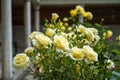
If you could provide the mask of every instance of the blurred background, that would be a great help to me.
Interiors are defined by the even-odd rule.
[[[68,0],[70,1],[64,0],[58,0],[58,2],[57,2],[54,0],[41,0],[40,11],[40,28],[43,28],[44,22],[44,21],[46,18],[49,19],[51,18],[51,13],[56,12],[54,13],[58,13],[61,18],[64,17],[70,16],[69,12],[70,10],[75,8],[76,5],[80,5],[82,2],[82,5],[84,5],[85,10],[93,13],[93,20],[90,22],[95,23],[100,23],[102,18],[103,20],[104,18],[103,24],[108,25],[112,30],[114,34],[114,36],[118,36],[116,35],[120,34],[120,1],[118,1],[118,4],[116,0],[111,0],[111,2],[108,0],[108,2],[104,0],[101,0],[99,3],[99,0],[95,0],[91,1],[90,0],[86,0],[83,2],[79,0]],[[12,3],[12,22],[13,38],[13,44],[14,50],[12,51],[16,52],[14,54],[21,52],[23,52],[24,48],[24,42],[25,44],[24,35],[24,0],[13,0]],[[36,30],[35,29],[34,24],[34,4],[31,3],[31,19],[32,31]],[[1,44],[1,34],[0,36],[0,46]],[[0,9],[0,16],[1,14],[1,7]],[[1,32],[1,25],[0,27],[0,34]],[[1,21],[1,15],[0,17],[0,23]],[[83,4],[84,3],[86,4]]]

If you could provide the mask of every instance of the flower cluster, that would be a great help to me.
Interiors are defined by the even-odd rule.
[[[83,7],[82,7],[78,5],[78,6],[75,7],[77,8],[70,10],[70,15],[74,17],[74,16],[81,15],[87,19],[90,20],[94,17],[93,16],[91,12],[86,12]]]
[[[39,79],[40,80],[88,80],[88,79],[92,80],[96,79],[99,80],[103,80],[107,78],[107,79],[114,78],[114,73],[120,74],[116,72],[111,73],[113,72],[111,71],[116,67],[114,62],[111,60],[118,60],[119,62],[119,55],[116,59],[116,53],[119,54],[119,49],[118,51],[116,47],[113,47],[113,45],[110,40],[113,34],[111,30],[107,30],[106,27],[103,26],[99,24],[95,24],[93,25],[89,23],[89,27],[87,23],[71,23],[71,18],[64,18],[63,21],[59,19],[59,15],[56,13],[52,13],[51,21],[46,20],[45,23],[45,28],[43,28],[43,32],[40,32],[34,31],[30,34],[29,38],[32,44],[32,47],[29,47],[25,49],[24,53],[20,54],[17,54],[14,58],[14,63],[13,63],[16,68],[23,68],[27,67],[30,68],[35,77]],[[92,13],[88,12],[85,11],[83,7],[77,5],[75,9],[70,11],[70,15],[74,18],[77,18],[73,16],[75,16],[79,14],[88,19],[92,19]],[[117,79],[119,75],[117,75],[117,78],[115,77]],[[119,40],[119,37],[116,39]],[[101,31],[97,30],[101,29]],[[70,20],[70,25],[69,23]]]

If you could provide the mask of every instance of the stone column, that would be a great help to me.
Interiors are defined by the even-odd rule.
[[[34,21],[35,29],[37,31],[41,30],[40,29],[40,14],[39,9],[40,11],[40,5],[35,5],[34,3],[34,17],[35,21],[34,19],[35,23]]]
[[[82,15],[79,15],[78,17],[78,21],[79,25],[81,22],[82,24],[84,20]],[[80,6],[84,7],[84,5],[82,3]]]
[[[12,11],[11,6],[12,8],[11,4],[13,4],[11,2],[13,1],[9,0],[1,0],[1,20],[2,24],[1,22],[2,30],[1,29],[2,33],[2,63],[3,61],[2,66],[2,75],[3,79],[1,80],[12,80],[13,78],[12,70],[13,72],[12,65]]]
[[[25,47],[30,47],[31,45],[31,44],[28,37],[29,37],[29,36],[31,32],[31,0],[24,0],[24,20],[25,34]],[[23,71],[15,80],[23,80],[29,73],[29,71],[27,69]]]
[[[30,47],[31,45],[31,44],[28,37],[29,37],[29,36],[31,32],[31,0],[24,0],[24,20],[25,34],[25,47]]]
[[[81,23],[83,23],[83,17],[84,16],[80,15],[78,17],[78,21],[79,25]]]

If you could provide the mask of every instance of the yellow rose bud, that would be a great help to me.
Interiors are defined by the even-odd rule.
[[[73,44],[69,44],[70,47],[73,47]]]
[[[54,24],[49,24],[48,27],[50,28],[54,28]]]
[[[62,26],[63,26],[63,22],[60,22],[59,25]]]
[[[26,54],[22,53],[18,54],[14,57],[13,64],[15,68],[20,69],[28,67],[30,62],[29,59],[29,58]]]
[[[86,13],[84,9],[82,11],[81,9],[81,14],[84,18],[86,15]]]
[[[104,20],[104,18],[101,18],[102,23]]]
[[[76,71],[79,75],[80,73],[80,65],[78,64],[76,64]]]
[[[109,59],[107,61],[108,66],[107,64],[107,68],[110,69],[111,69],[115,67],[115,65],[113,61]]]
[[[52,20],[57,20],[59,16],[58,15],[57,13],[52,13]]]
[[[77,31],[76,27],[74,30],[73,28],[73,32],[76,32]]]
[[[55,32],[56,31],[50,28],[47,28],[45,34],[48,36],[52,37],[54,34]]]
[[[106,31],[108,32],[103,33],[103,39],[107,39],[111,37],[113,33],[111,30]]]
[[[72,29],[72,27],[68,27],[68,31],[71,31]]]
[[[64,24],[67,28],[68,24],[68,23],[64,23]]]
[[[85,17],[90,20],[94,17],[93,16],[91,12],[86,12],[86,13]]]
[[[66,16],[64,19],[63,17],[63,21],[66,21],[67,23],[68,19]]]
[[[78,5],[77,7],[76,5],[76,10],[79,12],[83,11],[84,9],[82,6]]]
[[[27,48],[26,48],[24,52],[28,55],[26,56],[32,57],[34,53],[34,48],[33,47],[29,47]]]
[[[76,10],[71,10],[70,13],[71,16],[76,16],[77,14]]]
[[[66,29],[63,25],[60,29],[64,32]]]

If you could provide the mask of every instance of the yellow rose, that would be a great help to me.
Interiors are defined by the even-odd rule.
[[[28,55],[26,56],[32,57],[34,53],[34,48],[33,47],[29,47],[27,48],[26,48],[24,52]]]
[[[83,46],[83,52],[85,55],[85,62],[88,63],[94,63],[94,61],[98,61],[98,54],[89,46]]]
[[[24,68],[29,66],[30,60],[29,62],[29,58],[26,54],[22,53],[19,53],[21,54],[18,54],[14,57],[13,64],[15,68],[20,69]]]
[[[49,24],[48,27],[50,28],[54,28],[54,24]]]
[[[82,6],[78,5],[77,7],[76,5],[76,10],[79,12],[83,11],[84,9]]]
[[[32,41],[32,45],[37,48],[39,49],[41,46],[41,45],[38,40],[34,39]]]
[[[66,28],[67,27],[63,26],[59,28],[64,32],[66,29]]]
[[[91,12],[86,12],[86,13],[85,17],[90,20],[94,17],[93,16]]]
[[[94,45],[96,45],[96,43],[100,40],[100,36],[96,34],[95,36],[94,34],[94,40],[95,38]]]
[[[64,26],[68,26],[69,24],[68,23],[64,23]]]
[[[38,35],[37,34],[36,39],[41,45],[46,46],[47,46],[52,42],[49,37],[48,37],[44,35]]]
[[[100,37],[98,34],[98,30],[94,28],[88,28],[93,32],[94,36],[94,45],[99,41]]]
[[[70,31],[73,29],[70,27],[69,26],[67,30]]]
[[[98,34],[98,30],[94,28],[90,28],[89,27],[90,31],[91,29],[94,34]]]
[[[61,35],[55,35],[54,38],[54,42],[57,48],[58,47],[60,49],[67,49],[68,47],[68,42],[66,38]]]
[[[76,32],[77,31],[76,27],[74,30],[73,28],[73,32]]]
[[[40,35],[43,34],[43,33],[35,31],[33,31],[30,35],[30,37],[29,35],[30,40],[34,39],[36,35]]]
[[[62,26],[63,26],[63,22],[59,22],[59,25]]]
[[[77,14],[76,10],[71,10],[70,13],[71,16],[76,16]]]
[[[73,47],[71,51],[70,56],[73,60],[83,60],[84,56],[83,52],[81,51],[83,50],[76,47]]]
[[[90,41],[90,42],[94,40],[94,35],[92,31],[88,28],[85,30],[85,36],[86,36],[88,41]]]
[[[103,39],[107,39],[111,37],[113,33],[111,30],[106,31],[108,32],[103,33]]]
[[[64,19],[63,17],[63,21],[66,21],[67,23],[68,19],[66,16]]]
[[[52,13],[52,20],[57,20],[59,16],[57,13]]]
[[[87,28],[82,25],[78,25],[78,30],[82,33],[84,33],[86,29]]]
[[[107,64],[107,68],[110,69],[111,69],[115,67],[115,65],[113,61],[109,59],[107,61],[108,66]]]
[[[84,18],[86,15],[86,13],[84,9],[82,11],[81,9],[81,14]]]
[[[45,34],[48,36],[52,37],[54,34],[55,32],[56,31],[50,28],[47,28]]]

